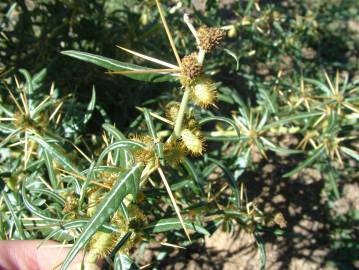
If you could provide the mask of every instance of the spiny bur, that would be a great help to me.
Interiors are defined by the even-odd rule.
[[[200,133],[198,132],[194,132],[188,129],[183,129],[181,133],[181,138],[183,143],[186,148],[191,154],[195,156],[200,155],[203,153],[204,149],[204,141],[201,135],[197,133]]]
[[[196,81],[196,82],[192,88],[191,86],[191,96],[194,103],[203,108],[207,108],[210,105],[214,105],[215,102],[217,98],[217,92],[216,87],[214,82],[208,78],[203,76],[200,76]]]
[[[191,54],[186,56],[182,58],[181,62],[182,66],[181,73],[181,77],[184,77],[181,79],[181,83],[185,83],[186,84],[182,86],[188,86],[189,83],[190,85],[190,81],[194,79],[203,73],[203,67],[198,61],[197,57],[197,53],[193,53]]]
[[[221,43],[225,37],[225,32],[223,29],[204,26],[198,29],[197,36],[199,40],[199,45],[200,49],[202,49],[207,52],[211,52],[212,51],[221,44]]]

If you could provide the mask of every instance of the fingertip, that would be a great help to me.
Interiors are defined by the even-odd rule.
[[[89,263],[84,263],[84,268],[80,268],[82,267],[82,263],[78,263],[69,268],[69,270],[83,270],[81,269],[86,270],[100,270],[100,268],[97,264]]]

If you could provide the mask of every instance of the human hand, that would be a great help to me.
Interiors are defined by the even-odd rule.
[[[10,240],[8,241],[0,241],[0,270],[58,270],[60,267],[70,248],[61,247],[61,244],[53,241],[46,241],[40,247],[41,240]],[[83,255],[81,252],[73,261],[68,269],[73,270],[81,269],[81,264]],[[95,264],[86,264],[85,262],[84,270],[100,270],[99,266]]]

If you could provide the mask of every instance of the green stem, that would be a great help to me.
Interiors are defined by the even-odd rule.
[[[183,95],[182,99],[178,113],[178,115],[176,119],[174,128],[174,132],[172,135],[173,138],[177,138],[180,137],[182,129],[182,125],[186,110],[189,99],[190,93],[190,88],[187,87]]]
[[[174,131],[170,138],[170,140],[173,139],[175,139],[181,136],[182,126],[183,121],[189,100],[190,92],[191,91],[189,87],[187,87],[184,92],[180,106],[178,113],[178,115],[175,122]],[[198,53],[198,63],[203,64],[205,56],[205,51],[201,49],[200,49]]]

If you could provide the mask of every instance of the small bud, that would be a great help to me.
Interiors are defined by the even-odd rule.
[[[213,50],[220,45],[220,44],[223,40],[225,36],[225,32],[223,29],[217,28],[212,28],[204,26],[200,27],[197,33],[197,34],[199,41],[199,47],[207,52],[209,52]]]
[[[149,22],[149,17],[147,13],[143,13],[143,15],[142,13],[139,20],[141,24],[141,25],[146,26]]]
[[[181,62],[182,66],[181,75],[188,78],[189,79],[193,79],[203,73],[203,66],[200,64],[198,62],[196,53],[193,53],[189,55],[184,57],[183,57]]]
[[[229,29],[227,34],[229,38],[233,38],[237,36],[237,30],[235,25],[231,25]]]
[[[192,131],[188,129],[184,129],[181,133],[181,137],[184,144],[191,154],[196,155],[201,155],[204,149],[203,139],[198,133],[198,135],[193,133]]]
[[[217,98],[217,94],[216,87],[213,81],[207,78],[202,78],[198,79],[194,85],[191,92],[193,101],[198,105],[203,108],[207,108],[209,105],[213,105],[215,102]]]

